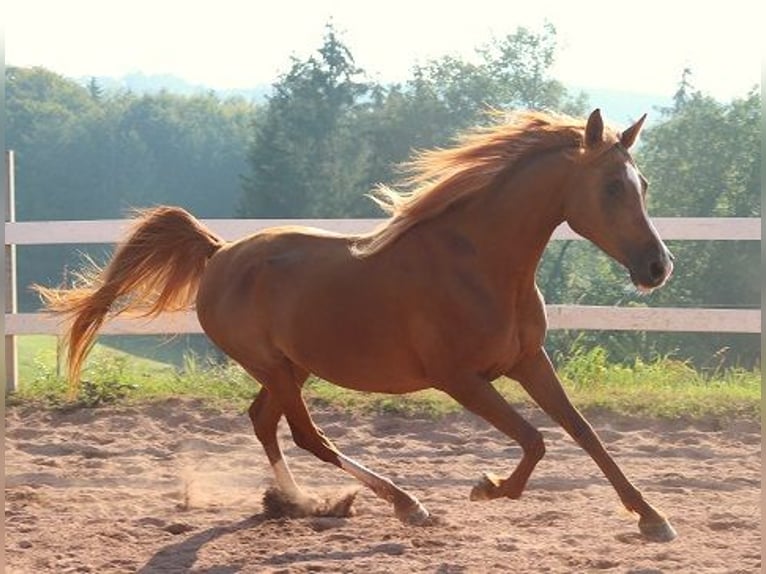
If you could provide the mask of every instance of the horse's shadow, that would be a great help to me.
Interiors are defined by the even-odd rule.
[[[200,550],[207,544],[223,536],[255,528],[271,520],[280,519],[263,512],[244,519],[230,525],[213,527],[198,533],[180,542],[169,545],[161,549],[142,567],[138,570],[138,574],[154,574],[160,572],[197,572],[201,574],[235,574],[247,566],[253,567],[251,558],[243,557],[242,561],[234,561],[230,564],[203,568],[195,568]],[[264,560],[264,564],[286,567],[292,564],[320,559],[345,562],[360,557],[369,557],[377,554],[398,555],[404,552],[405,545],[394,542],[384,542],[349,551],[340,550],[325,552],[288,552],[276,554]]]
[[[198,554],[202,547],[212,541],[223,536],[235,533],[259,526],[271,518],[263,514],[257,514],[229,525],[213,527],[193,535],[185,540],[165,546],[161,549],[142,567],[138,570],[138,574],[151,574],[159,572],[186,572],[191,571],[198,558]],[[238,572],[246,563],[242,562],[224,566],[218,566],[196,571],[207,574],[232,574]]]

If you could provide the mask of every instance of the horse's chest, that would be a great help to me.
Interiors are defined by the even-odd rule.
[[[467,361],[475,366],[475,370],[490,378],[496,378],[509,370],[523,351],[523,337],[518,325],[510,322],[502,329],[498,329],[483,339],[478,341],[472,357],[466,357]]]
[[[503,309],[499,306],[479,308],[473,306],[453,308],[440,320],[432,321],[433,317],[423,317],[414,323],[413,338],[415,346],[420,348],[422,358],[428,370],[448,372],[467,371],[479,373],[484,377],[494,379],[510,370],[521,355],[531,347],[540,347],[544,333],[544,324],[535,319],[536,315],[526,316],[528,310],[522,311],[523,315],[514,310]]]
[[[475,343],[473,347],[474,356],[472,358],[478,370],[490,378],[495,378],[509,371],[521,356],[540,347],[544,340],[546,328],[544,309],[541,301],[536,297],[518,298],[509,305],[499,305],[494,309],[493,318],[474,330]]]

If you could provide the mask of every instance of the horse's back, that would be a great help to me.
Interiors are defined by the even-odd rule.
[[[200,285],[197,300],[197,310],[201,321],[228,320],[250,313],[259,313],[257,307],[266,304],[273,310],[275,306],[289,305],[292,299],[301,297],[301,289],[309,285],[308,279],[320,270],[335,267],[350,257],[345,237],[320,230],[297,227],[282,227],[268,229],[224,246],[210,259]]]

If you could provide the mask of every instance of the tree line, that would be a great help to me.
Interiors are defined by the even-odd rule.
[[[328,25],[321,47],[306,59],[293,58],[264,102],[219,97],[213,92],[185,97],[167,92],[151,95],[102,90],[95,80],[84,86],[43,68],[6,68],[6,142],[16,152],[17,218],[23,220],[120,218],[128,208],[165,203],[183,206],[199,217],[367,217],[381,214],[365,196],[377,183],[397,181],[397,166],[416,150],[448,145],[458,132],[490,120],[487,110],[551,109],[577,115],[587,114],[591,105],[582,93],[572,93],[550,75],[557,47],[555,29],[549,24],[536,32],[525,28],[480,47],[471,62],[449,55],[413,67],[410,79],[399,84],[382,84],[369,79],[335,29]],[[725,104],[692,88],[688,71],[684,71],[671,107],[655,111],[661,118],[644,131],[636,159],[651,183],[650,210],[653,216],[760,216],[760,103],[756,89]],[[625,272],[584,242],[558,241],[548,247],[537,277],[549,303],[760,307],[758,242],[670,242],[677,259],[677,274],[665,288],[646,298],[625,290]],[[554,352],[602,344],[615,360],[669,353],[709,366],[732,361],[749,366],[760,362],[758,336],[631,333],[554,332],[549,342]],[[19,284],[60,282],[63,267],[78,265],[77,251],[102,253],[105,248],[36,246],[19,249]],[[22,308],[35,308],[37,302],[26,292],[20,293]]]

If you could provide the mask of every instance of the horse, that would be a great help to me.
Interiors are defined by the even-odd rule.
[[[486,472],[470,493],[471,500],[518,499],[546,449],[542,434],[511,406],[491,383],[502,375],[518,382],[534,401],[588,453],[614,488],[624,507],[637,514],[640,533],[650,540],[669,541],[677,536],[668,519],[651,505],[623,473],[588,422],[569,399],[543,346],[547,326],[544,302],[535,280],[539,260],[555,228],[564,222],[626,268],[635,288],[647,292],[662,286],[672,273],[673,259],[650,220],[646,208],[647,183],[630,154],[647,114],[621,132],[605,124],[598,108],[585,119],[548,112],[516,112],[465,133],[449,147],[419,152],[406,166],[405,190],[381,186],[371,195],[390,215],[370,233],[344,235],[301,226],[272,227],[227,243],[183,209],[164,205],[140,212],[106,268],[83,274],[71,288],[36,287],[49,311],[66,316],[70,389],[76,390],[83,361],[104,321],[123,311],[153,316],[165,311],[195,307],[199,322],[210,340],[261,384],[247,413],[272,469],[277,489],[291,501],[309,498],[292,475],[277,439],[277,424],[284,415],[296,445],[346,472],[393,506],[394,515],[406,524],[426,524],[434,519],[417,499],[390,480],[345,455],[315,424],[302,397],[302,387],[310,373],[345,388],[371,392],[401,394],[428,388],[437,388],[519,444],[523,453],[513,472],[505,478]]]

